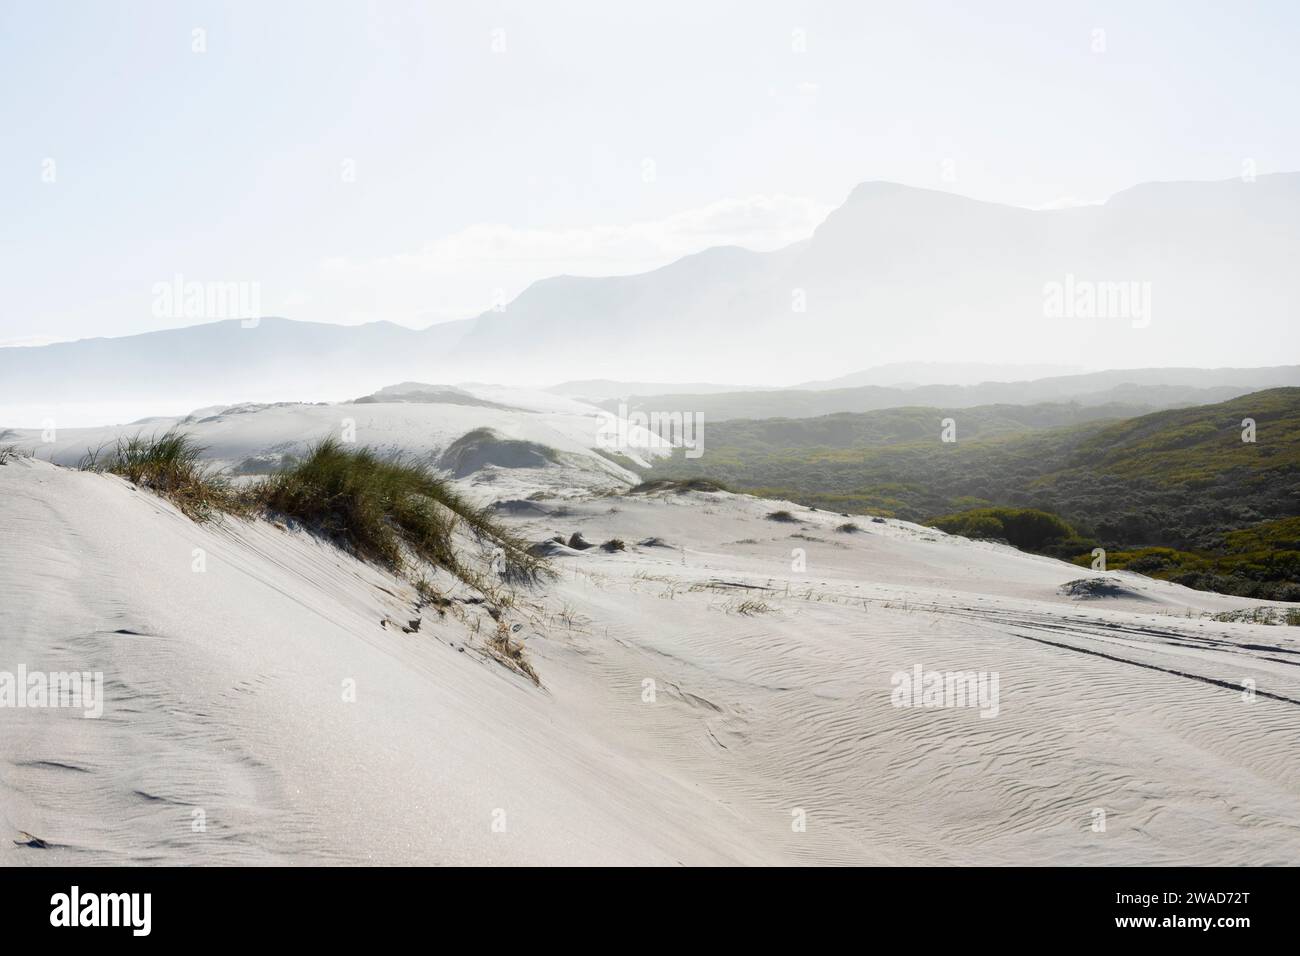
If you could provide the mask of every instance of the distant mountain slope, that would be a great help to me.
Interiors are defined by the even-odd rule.
[[[1300,478],[1300,388],[1270,389],[1212,406],[1164,411],[1113,424],[1078,445],[1067,465],[1069,472],[1090,476],[1098,474],[1151,481],[1164,486],[1210,486],[1231,482],[1245,498],[1275,493],[1278,478]],[[1281,496],[1266,509],[1272,517],[1300,513],[1300,493],[1288,497]]]
[[[596,402],[639,395],[700,394],[730,393],[740,391],[764,391],[769,389],[756,386],[741,386],[704,383],[679,383],[624,381],[605,379],[565,381],[545,389],[554,394]]]
[[[1031,380],[1054,376],[1075,375],[1081,372],[1081,368],[1058,364],[1013,365],[981,362],[899,362],[869,368],[831,379],[809,381],[792,387],[802,389],[831,389],[870,386],[909,388],[927,385],[973,385],[985,382],[1006,382]]]
[[[1300,279],[1291,265],[1300,253],[1300,174],[1278,174],[1250,182],[1148,184],[1129,189],[1102,206],[1033,212],[880,181],[860,184],[806,241],[771,254],[731,248],[713,249],[644,275],[595,279],[565,277],[535,284],[500,313],[485,313],[475,322],[461,353],[466,360],[520,351],[551,368],[578,361],[589,371],[608,377],[627,367],[670,367],[677,378],[717,379],[720,365],[761,381],[825,378],[828,357],[857,353],[889,362],[924,356],[1006,364],[1027,357],[1107,367],[1122,353],[1130,364],[1169,364],[1212,348],[1226,359],[1258,356],[1263,341],[1278,355],[1300,355],[1300,333],[1291,319]],[[1066,283],[1139,283],[1150,293],[1150,314],[1084,318],[1050,317],[1045,286]]]
[[[1145,408],[1118,404],[1091,406],[1057,403],[1042,403],[1031,405],[987,405],[959,410],[919,406],[897,407],[859,414],[841,413],[815,417],[725,421],[705,424],[705,458],[732,448],[782,455],[813,455],[853,449],[938,441],[943,419],[955,415],[959,440],[990,439],[1033,431],[1100,422],[1116,422],[1147,413]]]
[[[569,378],[665,378],[711,382],[722,376],[757,381],[824,380],[858,354],[883,364],[925,357],[972,362],[1064,361],[1092,366],[1181,363],[1213,353],[1226,363],[1249,364],[1265,354],[1287,359],[1300,354],[1300,325],[1293,321],[1300,280],[1300,174],[1287,173],[1242,182],[1146,184],[1094,207],[1033,211],[887,183],[864,183],[805,241],[766,254],[733,247],[712,248],[644,274],[597,278],[561,276],[535,283],[501,310],[417,332],[382,323],[345,328],[265,318],[255,329],[225,321],[146,335],[0,350],[0,407],[173,394],[182,387],[195,405],[244,400],[341,398],[402,379],[427,381],[504,380],[534,385]],[[1097,318],[1078,315],[1102,300],[1103,285],[1127,288],[1136,282],[1131,300],[1112,300]],[[1056,315],[1048,292],[1069,284],[1071,308]]]
[[[1174,386],[1204,388],[1250,385],[1256,389],[1300,385],[1300,365],[1240,368],[1223,367],[1207,368],[1175,367],[1115,368],[1086,372],[1041,366],[1001,366],[977,363],[903,363],[868,369],[832,380],[796,385],[793,389],[808,390],[845,389],[871,386],[911,389],[926,386],[1033,385],[1032,397],[1036,400],[1048,401],[1063,397],[1129,386]],[[650,394],[643,390],[636,394]]]
[[[986,382],[976,385],[934,385],[911,388],[862,387],[820,390],[786,389],[705,394],[679,394],[639,395],[625,401],[627,409],[644,411],[687,410],[703,414],[708,421],[786,417],[798,418],[839,413],[856,413],[911,405],[962,408],[991,404],[1026,404],[1064,401],[1092,405],[1119,403],[1134,406],[1133,414],[1171,407],[1219,402],[1268,387],[1300,386],[1300,365],[1254,369],[1157,369],[1115,370],[1018,382]],[[614,412],[623,399],[601,401],[600,406]]]
[[[344,326],[267,317],[251,325],[232,320],[118,338],[98,338],[31,348],[0,348],[0,404],[81,402],[158,397],[189,400],[191,406],[238,401],[341,398],[395,381],[420,377],[396,372],[423,365],[423,357],[454,340],[456,328],[442,325],[422,332],[386,323]]]

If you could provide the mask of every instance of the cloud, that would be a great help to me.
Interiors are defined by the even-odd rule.
[[[527,229],[484,222],[430,242],[417,251],[367,259],[344,257],[326,259],[318,268],[322,296],[306,296],[315,314],[315,303],[329,301],[346,312],[352,321],[382,319],[413,325],[454,318],[466,318],[491,308],[496,299],[510,300],[534,281],[560,274],[602,276],[643,272],[712,246],[737,245],[760,251],[773,250],[808,237],[834,206],[807,198],[776,194],[722,200],[662,218],[629,224]]]

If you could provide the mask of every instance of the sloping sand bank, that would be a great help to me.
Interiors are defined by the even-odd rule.
[[[1079,568],[898,523],[857,519],[861,532],[836,532],[845,518],[790,506],[799,524],[768,521],[774,503],[726,494],[611,495],[505,518],[537,540],[580,531],[591,543],[621,538],[627,550],[570,552],[554,558],[559,577],[508,614],[543,684],[540,688],[485,654],[478,608],[438,615],[405,583],[300,532],[263,522],[195,525],[164,502],[117,479],[19,459],[0,467],[0,671],[103,673],[104,716],[88,720],[76,709],[0,708],[0,862],[5,863],[640,863],[1295,863],[1300,857],[1300,650],[1292,628],[1216,622],[1208,615],[1257,603],[1119,575],[1134,595],[1080,603],[1059,592]],[[895,674],[921,671],[997,674],[997,706],[897,706]]]

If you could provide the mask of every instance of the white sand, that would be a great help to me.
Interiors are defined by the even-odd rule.
[[[451,443],[474,429],[489,428],[502,439],[535,442],[558,452],[557,467],[516,476],[507,471],[476,476],[469,484],[494,483],[484,493],[490,497],[506,497],[512,489],[522,494],[541,489],[553,492],[612,490],[636,481],[636,476],[607,455],[612,451],[641,464],[668,451],[642,428],[629,428],[622,445],[612,442],[619,434],[601,426],[613,417],[589,404],[539,391],[482,386],[470,390],[481,399],[512,407],[504,409],[441,403],[370,403],[237,405],[171,418],[153,418],[130,424],[55,430],[52,437],[36,429],[0,430],[0,445],[10,445],[44,460],[75,467],[89,451],[110,447],[120,436],[155,435],[176,427],[195,438],[215,467],[235,471],[248,464],[267,470],[279,464],[283,454],[298,454],[322,438],[332,437],[434,464]]]
[[[320,862],[386,863],[1194,863],[1293,864],[1300,859],[1300,650],[1294,628],[1215,623],[1208,614],[1258,604],[1120,574],[1135,596],[1082,601],[1060,595],[1059,585],[1088,573],[1065,564],[908,525],[857,518],[861,534],[835,532],[844,517],[790,506],[801,526],[765,519],[780,504],[725,494],[596,497],[542,503],[568,513],[508,519],[536,539],[580,531],[593,543],[619,536],[631,551],[567,553],[555,559],[559,578],[508,615],[544,683],[540,690],[484,653],[481,637],[492,622],[473,604],[458,616],[415,611],[412,587],[307,536],[262,522],[196,526],[166,503],[119,480],[20,459],[0,467],[0,669],[103,671],[107,701],[101,720],[62,711],[0,709],[0,864]],[[984,719],[975,708],[908,709],[891,705],[891,674],[923,668],[999,673],[999,714]],[[553,478],[519,469],[502,477],[512,494]],[[1260,692],[1253,700],[1208,680],[1239,685],[1249,677]],[[12,843],[21,830],[51,843],[44,851]],[[419,618],[416,634],[378,624]],[[206,572],[192,571],[193,548],[206,551]],[[1093,832],[1094,810],[1106,810],[1106,832]],[[806,571],[793,571],[794,548],[805,549]],[[635,547],[650,535],[674,547]]]

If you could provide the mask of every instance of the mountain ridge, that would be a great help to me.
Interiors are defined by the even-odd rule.
[[[196,406],[239,397],[325,399],[364,393],[392,382],[497,378],[538,385],[570,378],[658,378],[666,368],[679,380],[715,381],[721,371],[752,381],[824,380],[827,349],[842,358],[858,351],[883,364],[917,359],[1007,362],[1058,360],[1067,343],[1071,362],[1097,367],[1205,364],[1188,358],[1211,354],[1225,364],[1245,366],[1262,357],[1300,351],[1300,332],[1290,315],[1300,293],[1300,276],[1290,265],[1300,257],[1300,172],[1242,181],[1139,184],[1094,207],[1034,211],[893,183],[860,183],[807,239],[767,253],[731,246],[712,247],[647,272],[611,277],[554,276],[534,283],[501,309],[416,330],[384,321],[349,327],[272,317],[245,325],[234,320],[53,345],[0,348],[0,407],[183,394]],[[1145,285],[1147,313],[1053,318],[1045,289],[1064,283]]]

